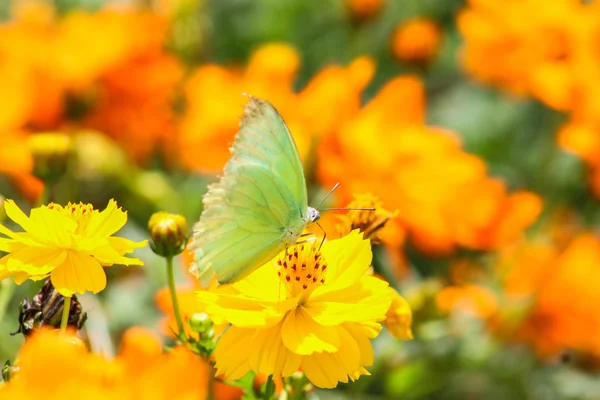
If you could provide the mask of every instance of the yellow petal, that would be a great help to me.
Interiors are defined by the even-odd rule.
[[[112,198],[104,211],[97,214],[94,213],[88,223],[86,230],[86,236],[94,238],[104,238],[108,237],[123,227],[127,220],[127,213],[118,208],[116,203]]]
[[[331,290],[335,290],[339,288],[349,286],[357,282],[367,271],[370,265],[372,258],[372,254],[369,240],[363,239],[362,234],[357,229],[343,238],[335,240],[325,243],[321,251],[328,265],[327,276],[326,280],[328,284],[322,287]]]
[[[283,343],[281,331],[282,327],[282,323],[280,323],[270,328],[258,330],[255,334],[253,339],[249,345],[252,350],[249,360],[250,367],[256,373],[262,373],[267,375],[282,376],[286,377],[292,375],[298,370],[301,360],[301,356],[290,351]]]
[[[19,225],[26,231],[30,231],[32,227],[29,217],[24,214],[23,212],[16,204],[13,200],[5,200],[4,204],[4,208],[7,216],[12,220]]]
[[[343,326],[352,338],[357,345],[360,353],[360,366],[369,366],[373,365],[374,361],[374,354],[372,346],[369,338],[373,337],[375,336],[370,336],[370,328],[363,326],[359,324],[352,323],[348,323],[343,325]]]
[[[341,328],[340,335],[342,345],[339,351],[332,353],[315,353],[309,356],[303,356],[301,366],[308,379],[317,387],[326,388],[333,388],[337,386],[338,382],[348,382],[349,376],[354,377],[357,371],[361,368],[359,347],[350,334]]]
[[[322,351],[333,352],[338,351],[340,344],[340,338],[336,327],[326,326],[321,325],[315,322],[306,311],[300,307],[295,310],[290,311],[284,320],[281,332],[281,338],[288,349],[297,354],[308,355],[317,352],[324,352]]]
[[[289,302],[273,303],[266,304],[241,295],[238,292],[230,293],[218,290],[213,292],[203,291],[196,292],[199,300],[206,305],[208,314],[214,315],[227,321],[233,325],[240,327],[247,328],[253,327],[262,328],[268,327],[277,324],[284,317],[285,313],[290,307]]]
[[[217,375],[223,374],[227,380],[237,380],[241,378],[250,371],[250,366],[248,360],[253,349],[249,345],[249,341],[252,337],[255,331],[250,329],[242,329],[231,325],[220,338],[215,348],[214,355],[216,363]]]
[[[276,269],[272,266],[272,261],[270,261],[259,268],[244,279],[233,284],[233,287],[245,295],[252,298],[271,301],[279,301],[285,297],[285,289],[282,289],[282,285],[277,275]]]
[[[131,240],[125,238],[115,237],[108,237],[108,243],[115,251],[121,255],[128,254],[132,252],[138,248],[142,248],[146,247],[148,241],[144,240],[139,242],[135,242]]]
[[[323,286],[315,290],[304,307],[315,321],[323,325],[331,326],[340,324],[344,322],[361,322],[378,321],[383,319],[392,301],[387,282],[370,276],[363,276],[357,284],[334,291],[320,290]]]
[[[6,256],[6,268],[8,271],[23,272],[29,275],[44,275],[53,270],[66,260],[67,252],[61,249],[40,247],[33,249],[29,247],[24,247],[19,250],[13,252]]]
[[[72,219],[59,211],[50,209],[46,207],[31,209],[31,217],[29,221],[31,226],[27,231],[37,240],[45,244],[57,245],[63,247],[72,247],[72,242],[71,235],[77,228],[77,223]]]
[[[70,251],[66,259],[62,264],[52,271],[51,276],[52,283],[60,294],[67,295],[74,293],[78,293],[82,294],[87,291],[97,293],[105,288],[106,284],[106,275],[100,263],[92,257],[75,251]]]

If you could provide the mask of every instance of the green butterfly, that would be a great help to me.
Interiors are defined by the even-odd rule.
[[[230,283],[241,279],[272,259],[284,249],[297,243],[305,227],[320,218],[319,210],[307,206],[307,187],[299,154],[290,132],[281,116],[269,102],[249,96],[249,102],[245,107],[239,130],[231,149],[232,154],[219,181],[210,185],[203,199],[204,209],[199,220],[194,227],[193,239],[189,246],[195,253],[195,265],[190,269],[206,287],[216,273],[219,283]]]

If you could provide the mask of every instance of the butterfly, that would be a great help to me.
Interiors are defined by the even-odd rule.
[[[269,102],[250,96],[240,123],[240,128],[231,147],[231,155],[218,182],[211,184],[203,198],[204,209],[193,229],[193,239],[187,247],[195,253],[195,263],[189,271],[197,276],[203,286],[208,286],[215,274],[219,283],[230,283],[240,280],[273,258],[283,250],[297,243],[305,227],[321,218],[319,211],[307,205],[307,187],[302,165],[297,148],[289,130],[280,114]]]

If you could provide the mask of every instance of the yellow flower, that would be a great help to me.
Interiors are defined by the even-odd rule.
[[[106,276],[102,267],[110,266],[114,264],[135,265],[144,265],[140,259],[124,257],[135,249],[146,246],[146,241],[136,242],[123,238],[111,236],[127,222],[127,213],[118,208],[115,201],[111,200],[104,211],[94,210],[91,204],[69,204],[65,207],[53,203],[33,209],[29,217],[11,200],[5,200],[4,205],[7,216],[23,228],[24,232],[14,232],[0,224],[0,233],[8,237],[0,237],[0,251],[10,253],[0,259],[0,280],[12,276],[18,285],[28,279],[37,280],[50,276],[53,284],[59,293],[65,296],[90,291],[97,293],[106,287]]]
[[[207,312],[213,317],[223,318],[232,325],[220,338],[214,353],[218,375],[223,374],[225,379],[238,380],[252,369],[255,373],[287,377],[301,369],[316,387],[335,388],[338,383],[357,379],[360,375],[369,374],[365,367],[373,364],[373,351],[369,339],[376,337],[382,328],[378,322],[384,320],[392,299],[387,282],[367,275],[372,257],[369,241],[364,239],[357,230],[342,238],[325,243],[319,252],[316,245],[300,244],[288,249],[240,282],[221,286],[211,291],[198,292],[199,299],[207,304]]]

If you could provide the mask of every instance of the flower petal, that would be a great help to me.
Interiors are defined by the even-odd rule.
[[[105,210],[99,213],[94,213],[88,223],[85,235],[94,238],[104,238],[108,237],[123,227],[127,220],[127,213],[121,210],[117,205],[115,200],[111,199]]]
[[[138,248],[142,248],[146,247],[148,241],[145,240],[138,242],[133,241],[125,238],[115,237],[109,237],[107,239],[110,246],[117,252],[121,255],[128,254],[132,252]]]
[[[317,289],[311,295],[309,301],[304,307],[314,320],[322,325],[331,326],[340,324],[344,322],[366,322],[383,320],[392,300],[391,293],[388,289],[388,282],[369,276],[363,276],[359,281],[351,286],[334,291],[321,290],[324,286]]]
[[[359,349],[360,355],[360,366],[369,366],[373,365],[374,361],[374,354],[372,346],[369,338],[372,338],[371,333],[371,327],[366,327],[360,324],[352,323],[347,323],[343,325],[345,330],[350,334],[357,345]]]
[[[281,283],[277,275],[277,271],[273,266],[272,261],[269,261],[244,279],[233,284],[234,287],[243,294],[252,298],[273,301],[278,301],[285,297],[285,290],[282,290]]]
[[[52,283],[60,294],[67,296],[77,293],[82,294],[87,291],[98,293],[106,287],[106,274],[99,262],[92,257],[75,251],[69,251],[68,256],[62,264],[52,271],[51,276]]]
[[[311,382],[316,386],[323,388],[333,388],[337,386],[338,382],[348,382],[348,376],[354,377],[357,371],[361,368],[360,361],[360,353],[358,345],[347,331],[340,329],[340,337],[342,345],[339,351],[332,353],[315,353],[309,356],[303,356],[301,368]]]
[[[228,285],[224,285],[223,289],[218,289],[214,291],[200,291],[196,292],[199,300],[207,305],[207,313],[223,319],[236,326],[246,328],[252,327],[265,328],[276,324],[283,318],[285,314],[292,306],[289,301],[275,302],[258,302],[254,299],[243,296]]]
[[[308,313],[300,307],[295,310],[290,311],[284,320],[281,332],[281,337],[286,347],[294,353],[305,355],[309,355],[316,352],[334,352],[339,350],[340,342],[340,338],[336,327],[326,326],[321,325],[315,322]]]
[[[216,362],[217,375],[224,375],[227,380],[237,380],[241,378],[250,371],[250,366],[248,360],[253,349],[248,345],[255,331],[256,330],[239,328],[231,325],[219,339],[215,348],[214,355]]]
[[[298,370],[301,360],[301,356],[290,351],[283,343],[281,331],[282,327],[282,323],[268,328],[257,331],[252,341],[249,346],[252,350],[248,361],[252,370],[256,373],[263,373],[267,375],[281,376],[285,377],[290,376]]]
[[[51,244],[63,247],[72,247],[72,242],[71,235],[77,228],[77,222],[65,214],[58,211],[50,209],[46,207],[31,209],[31,218],[29,219],[30,227],[27,231],[37,240],[45,244]]]
[[[30,276],[35,275],[44,275],[50,272],[64,262],[67,256],[67,252],[61,249],[40,247],[32,250],[30,247],[24,247],[5,256],[6,267],[7,271],[22,272]]]
[[[4,200],[4,209],[8,217],[13,221],[22,227],[25,231],[29,231],[33,228],[29,217],[23,213],[23,212],[16,204],[13,200]]]
[[[372,254],[369,240],[363,239],[362,234],[357,229],[343,238],[331,241],[324,244],[321,251],[328,265],[327,275],[326,279],[328,283],[322,287],[332,290],[349,286],[358,281],[367,271],[370,265],[372,258]]]

